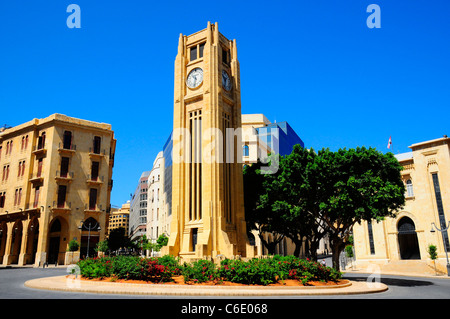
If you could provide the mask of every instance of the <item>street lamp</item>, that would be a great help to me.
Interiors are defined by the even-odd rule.
[[[89,258],[89,248],[90,240],[91,230],[95,230],[93,229],[100,231],[101,229],[97,221],[93,226],[91,221],[90,219],[88,224],[84,223],[87,221],[81,221],[79,226],[78,229],[83,230],[83,227],[88,230],[88,234],[87,251],[87,258]]]
[[[450,226],[450,221],[446,228],[439,229],[435,224],[436,223],[432,222],[432,227],[431,232],[434,233],[433,225],[435,229],[436,228],[437,231],[441,232],[444,248],[446,256],[447,263],[446,268],[447,266],[447,273],[449,277],[450,275],[450,266],[447,249],[446,241],[444,236],[444,232],[448,230]]]

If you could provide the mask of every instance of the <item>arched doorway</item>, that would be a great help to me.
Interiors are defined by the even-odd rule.
[[[5,252],[7,237],[7,230],[6,223],[0,222],[0,265],[1,263],[2,265]]]
[[[400,254],[401,259],[420,259],[420,253],[418,240],[414,222],[408,217],[404,217],[399,220],[397,227],[398,231],[398,239]]]
[[[37,251],[38,242],[39,234],[39,223],[37,218],[33,218],[29,224],[28,229],[28,237],[26,255],[27,253],[27,258],[26,263],[34,264]]]
[[[92,258],[97,256],[97,252],[95,250],[96,246],[99,241],[100,231],[100,225],[96,219],[90,217],[84,221],[81,228],[82,234],[81,233],[80,253],[80,257],[84,259],[88,257]]]
[[[22,244],[22,234],[23,228],[22,221],[18,220],[19,221],[16,221],[12,229],[12,236],[10,252],[11,264],[17,264],[19,260],[19,256]]]
[[[62,226],[60,221],[57,217],[52,223],[49,232],[49,241],[48,256],[48,260],[47,260],[49,264],[55,264],[58,260],[59,253],[60,247],[60,239]]]

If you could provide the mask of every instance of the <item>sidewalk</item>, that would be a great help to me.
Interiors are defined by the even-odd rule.
[[[245,297],[260,296],[272,297],[281,296],[322,295],[340,295],[365,294],[382,292],[389,289],[386,285],[379,283],[374,284],[363,282],[350,282],[342,286],[318,287],[296,287],[288,286],[284,287],[264,286],[231,286],[171,285],[145,284],[105,282],[92,281],[76,279],[74,276],[57,276],[30,280],[25,282],[25,286],[30,288],[90,293],[111,294],[128,294],[151,295],[186,296],[247,296]]]
[[[419,277],[423,278],[444,279],[450,279],[450,276],[449,276],[441,271],[436,271],[429,267],[420,266],[420,264],[415,266],[410,264],[407,266],[399,262],[394,263],[390,263],[385,265],[379,266],[357,267],[354,269],[350,267],[345,270],[341,270],[344,274],[348,273],[349,274],[376,274],[383,275],[404,276]]]

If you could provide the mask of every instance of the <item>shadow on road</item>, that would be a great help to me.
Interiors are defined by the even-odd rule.
[[[420,280],[397,278],[384,278],[381,275],[380,282],[389,286],[409,287],[428,286],[434,285],[432,282],[428,281]],[[351,281],[363,282],[367,281],[367,277],[352,277],[354,276],[347,278],[348,279],[353,280]]]

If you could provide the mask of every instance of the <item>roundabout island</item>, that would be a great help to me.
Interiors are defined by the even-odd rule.
[[[329,295],[343,295],[366,294],[383,292],[388,290],[388,286],[381,283],[362,282],[343,280],[338,284],[330,286],[284,286],[280,285],[274,286],[267,286],[245,285],[236,286],[216,285],[202,285],[194,284],[190,285],[172,284],[161,284],[133,283],[87,280],[76,278],[72,275],[41,278],[29,280],[25,282],[25,286],[30,288],[60,291],[106,294],[156,295],[177,296],[203,296],[226,297],[261,297],[294,296]]]

